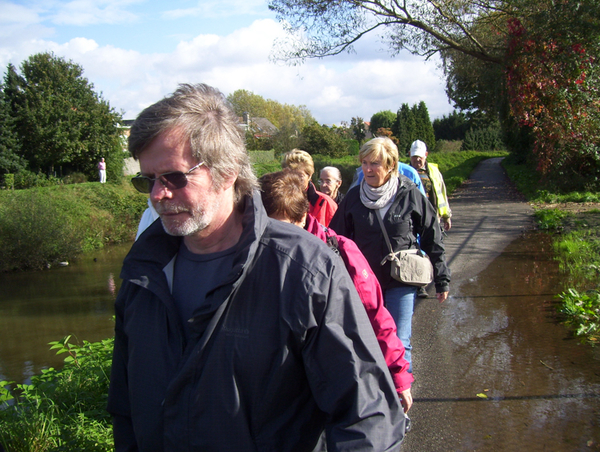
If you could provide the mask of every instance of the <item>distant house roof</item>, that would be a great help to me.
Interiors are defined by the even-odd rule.
[[[278,132],[278,128],[273,125],[269,120],[265,118],[255,117],[251,117],[246,113],[240,120],[240,126],[246,130],[252,125],[255,137],[269,137],[273,135]]]

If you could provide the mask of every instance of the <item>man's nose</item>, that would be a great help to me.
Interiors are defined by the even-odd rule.
[[[172,193],[160,180],[156,180],[152,188],[150,195],[152,201],[157,202],[163,199],[172,197]]]

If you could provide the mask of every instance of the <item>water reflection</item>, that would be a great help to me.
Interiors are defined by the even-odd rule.
[[[58,267],[45,271],[0,274],[0,380],[27,382],[32,375],[40,373],[43,368],[62,366],[64,356],[49,350],[48,342],[59,340],[68,335],[73,335],[73,340],[93,342],[113,336],[114,323],[112,319],[114,311],[113,303],[121,282],[119,277],[122,261],[132,244],[128,243],[102,250],[86,256],[66,267]]]
[[[411,411],[413,427],[403,448],[404,452],[419,451],[513,451],[526,450],[555,451],[600,450],[600,356],[597,348],[581,345],[557,319],[554,295],[564,290],[563,281],[553,256],[550,236],[531,233],[511,244],[486,268],[469,280],[457,283],[451,299],[443,305],[428,300],[418,305],[414,330],[416,382],[414,386],[415,402]]]

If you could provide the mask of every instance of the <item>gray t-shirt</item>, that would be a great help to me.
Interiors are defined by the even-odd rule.
[[[235,247],[220,252],[208,254],[195,254],[188,250],[182,240],[176,260],[174,270],[173,295],[184,325],[188,325],[188,320],[193,317],[194,311],[204,303],[206,294],[210,290],[215,287],[227,277],[232,267]]]

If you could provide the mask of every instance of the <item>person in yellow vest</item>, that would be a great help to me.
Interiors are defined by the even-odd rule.
[[[438,165],[427,161],[427,157],[428,153],[426,144],[423,141],[417,140],[412,143],[410,151],[410,158],[411,166],[416,169],[420,177],[428,198],[436,209],[440,223],[445,231],[450,230],[452,213],[447,199],[446,188],[442,174],[439,170]]]
[[[428,153],[426,144],[422,140],[417,140],[412,143],[410,150],[410,161],[411,165],[418,173],[427,196],[429,200],[436,210],[440,224],[445,232],[450,230],[452,213],[450,209],[446,192],[446,187],[441,173],[437,164],[427,162],[427,157]],[[415,295],[419,298],[428,298],[428,293],[424,287],[420,287]]]

